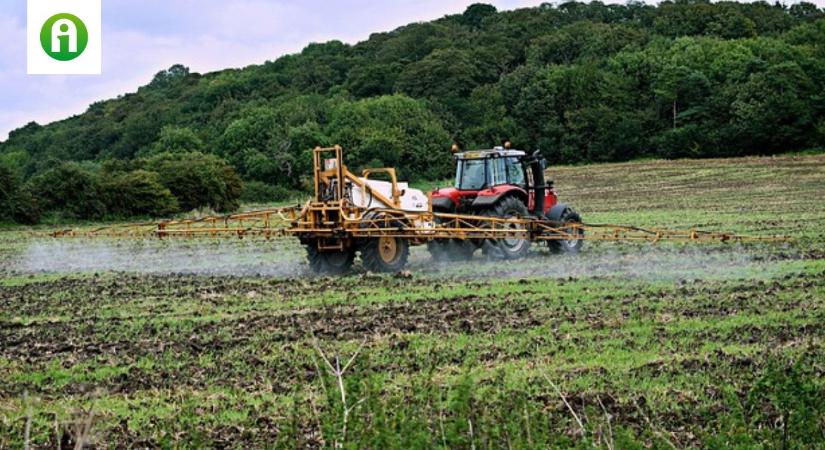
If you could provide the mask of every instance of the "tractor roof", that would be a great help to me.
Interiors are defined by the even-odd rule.
[[[493,156],[504,157],[510,156],[515,157],[520,157],[525,156],[525,152],[520,150],[505,149],[502,147],[496,147],[492,149],[484,149],[467,151],[455,154],[458,159],[479,159]]]

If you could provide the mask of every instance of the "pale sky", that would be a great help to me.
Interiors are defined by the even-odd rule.
[[[480,0],[331,0],[103,0],[103,68],[101,76],[47,76],[26,74],[26,0],[2,0],[0,7],[0,141],[7,139],[8,132],[33,120],[43,124],[83,112],[90,103],[130,92],[149,82],[155,73],[176,63],[181,63],[200,73],[231,67],[241,67],[275,59],[284,54],[298,52],[309,42],[322,42],[335,39],[350,43],[365,40],[372,32],[388,31],[411,22],[433,20],[448,14],[461,13],[469,5]],[[500,10],[539,5],[542,0],[485,0]],[[821,5],[825,0],[813,2]]]

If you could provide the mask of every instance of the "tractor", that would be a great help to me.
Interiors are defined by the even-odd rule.
[[[511,149],[508,141],[502,146],[491,149],[460,152],[457,146],[452,146],[457,168],[453,187],[435,189],[431,195],[433,212],[504,218],[519,218],[536,217],[558,223],[581,223],[581,218],[575,210],[565,203],[559,203],[551,180],[545,181],[544,173],[546,162],[537,151],[529,155],[525,151]],[[494,259],[516,259],[526,256],[531,244],[531,240],[513,237],[497,239],[434,239],[426,245],[434,259],[452,261],[469,259],[480,247],[484,255]],[[555,253],[574,253],[580,251],[584,241],[580,239],[563,240],[546,240],[549,250]],[[574,233],[581,234],[583,230],[575,228]]]

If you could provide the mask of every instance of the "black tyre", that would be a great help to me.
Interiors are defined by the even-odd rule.
[[[314,273],[321,275],[338,275],[348,273],[351,269],[354,259],[354,252],[350,250],[322,252],[318,250],[317,246],[310,244],[305,247],[307,252],[307,257],[310,268]]]
[[[584,240],[580,239],[550,240],[546,241],[551,252],[556,253],[576,253],[580,252],[584,245]],[[576,211],[568,207],[562,214],[560,219],[562,223],[581,223],[581,217]],[[580,228],[569,228],[559,227],[569,234],[584,238],[584,230]]]
[[[485,255],[493,259],[500,259],[511,260],[523,258],[528,254],[531,243],[530,239],[510,238],[503,238],[499,239],[489,239],[485,240],[482,246],[482,250]],[[484,214],[488,216],[502,218],[513,218],[528,217],[529,213],[525,204],[515,197],[509,196],[499,201],[494,208]],[[519,226],[514,224],[512,228],[518,228]]]
[[[361,257],[364,267],[371,272],[380,273],[391,273],[403,270],[407,262],[409,255],[409,246],[407,240],[400,237],[382,236],[380,237],[371,237],[365,238],[361,247]],[[391,227],[403,228],[404,224],[401,221],[393,220],[388,223]],[[380,216],[374,216],[375,219]]]

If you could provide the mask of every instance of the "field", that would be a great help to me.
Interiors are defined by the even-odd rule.
[[[75,446],[77,441],[93,447],[222,447],[467,448],[825,448],[825,155],[718,160],[656,161],[550,169],[561,198],[575,205],[587,222],[791,235],[791,243],[739,245],[589,244],[582,255],[555,257],[538,247],[526,261],[504,265],[477,259],[468,264],[433,266],[419,248],[413,255],[409,273],[381,276],[362,272],[338,279],[309,277],[300,249],[294,242],[240,241],[92,241],[35,239],[21,229],[0,230],[0,448]]]

